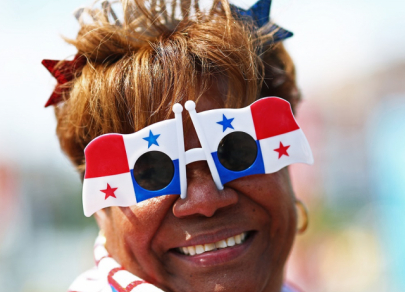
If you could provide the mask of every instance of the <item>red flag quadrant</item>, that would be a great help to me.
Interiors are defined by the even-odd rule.
[[[260,99],[255,102],[250,106],[256,134],[258,140],[260,140],[280,135],[300,129],[292,113],[290,104],[286,101],[280,98],[274,97]]]
[[[86,164],[85,179],[101,177],[127,173],[130,171],[123,135],[117,134],[109,134],[100,136],[92,141],[85,149]]]

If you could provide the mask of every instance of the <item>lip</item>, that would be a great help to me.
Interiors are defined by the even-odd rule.
[[[169,252],[174,256],[194,266],[201,267],[206,267],[216,265],[224,264],[233,260],[241,256],[246,253],[255,238],[256,232],[252,230],[253,231],[247,231],[249,235],[247,239],[243,243],[234,246],[202,253],[202,254],[191,256],[182,254],[172,249]],[[193,245],[203,244],[215,242],[225,238],[223,237],[218,238],[216,235],[214,241],[208,241],[205,234],[203,240],[194,239],[187,243],[188,246]],[[233,233],[233,235],[229,235],[228,237],[236,235],[241,233]],[[192,243],[195,241],[196,243]]]

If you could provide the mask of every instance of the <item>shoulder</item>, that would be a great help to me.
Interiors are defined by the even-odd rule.
[[[106,279],[103,279],[100,275],[96,267],[95,267],[79,275],[70,286],[67,292],[112,292],[111,288]]]

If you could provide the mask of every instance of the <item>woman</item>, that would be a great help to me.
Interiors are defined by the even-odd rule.
[[[85,166],[84,148],[95,138],[106,133],[130,134],[156,122],[172,118],[172,106],[176,103],[184,104],[188,100],[195,100],[197,112],[226,107],[237,108],[247,106],[260,97],[278,96],[290,102],[294,110],[300,98],[295,82],[294,67],[282,44],[277,39],[281,29],[249,15],[224,1],[216,1],[208,11],[199,8],[199,2],[183,1],[178,3],[135,0],[122,2],[123,19],[118,19],[108,3],[103,3],[103,12],[95,9],[84,11],[94,19],[87,23],[82,16],[81,28],[76,39],[68,41],[79,49],[75,60],[63,62],[51,69],[58,79],[59,84],[47,105],[63,102],[54,107],[58,123],[57,133],[62,149],[69,157],[83,177]],[[222,190],[217,189],[205,160],[187,164],[187,198],[181,199],[177,196],[166,195],[150,199],[129,207],[109,207],[96,212],[95,218],[106,239],[105,247],[109,255],[127,271],[165,291],[264,291],[268,292],[289,291],[283,284],[284,267],[297,230],[296,203],[287,168],[268,174],[246,176],[226,183]],[[121,288],[105,285],[111,281],[93,273],[80,278],[70,289],[84,291],[91,286],[84,278],[94,277],[100,291],[129,291],[140,283]],[[188,116],[183,114],[185,150],[201,147],[199,138]],[[66,79],[57,74],[58,69]]]

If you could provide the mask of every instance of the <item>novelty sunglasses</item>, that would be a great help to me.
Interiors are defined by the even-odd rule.
[[[85,216],[90,216],[100,209],[111,206],[130,206],[148,199],[164,195],[180,195],[184,200],[187,190],[186,164],[203,160],[207,161],[212,177],[218,189],[223,189],[223,185],[233,180],[250,175],[272,173],[288,165],[299,162],[309,164],[313,163],[312,152],[305,136],[293,116],[290,104],[279,97],[267,97],[259,100],[244,108],[238,109],[215,109],[197,113],[194,101],[187,101],[184,106],[189,113],[202,147],[185,151],[182,120],[183,107],[178,103],[173,106],[175,118],[155,123],[132,134],[104,134],[92,140],[85,149],[86,168],[83,186],[83,203]]]

